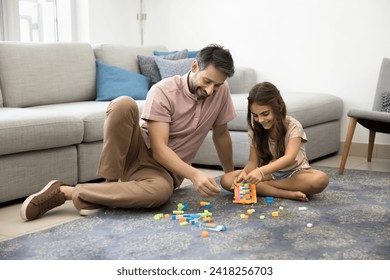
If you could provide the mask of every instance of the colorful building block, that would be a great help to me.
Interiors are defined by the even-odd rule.
[[[250,204],[258,203],[257,202],[256,186],[253,184],[251,184],[246,181],[245,181],[241,184],[239,184],[235,185],[234,190],[234,198],[233,203]]]
[[[218,225],[211,223],[207,223],[202,227],[206,230],[215,231],[226,231],[226,226],[222,225]]]
[[[164,215],[161,213],[157,214],[155,214],[154,217],[155,220],[161,220],[159,219],[163,218]]]
[[[274,197],[266,197],[265,200],[266,203],[269,204],[273,204],[274,202]]]

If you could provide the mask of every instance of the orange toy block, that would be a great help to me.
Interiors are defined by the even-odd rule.
[[[234,190],[234,198],[233,203],[250,204],[258,203],[257,202],[256,186],[245,181],[241,184],[235,185]]]

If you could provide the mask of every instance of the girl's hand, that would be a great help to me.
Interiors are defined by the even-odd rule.
[[[246,181],[247,173],[243,170],[242,170],[239,175],[235,178],[232,185],[231,190],[234,190],[234,187],[239,184],[243,182],[245,179]]]
[[[238,175],[236,182],[237,183],[242,183],[245,179],[246,181],[247,176],[247,172],[246,174],[245,170],[241,170],[243,171]]]
[[[262,171],[258,168],[257,168],[253,170],[247,175],[246,180],[250,183],[257,185],[259,183],[264,179],[264,175]]]

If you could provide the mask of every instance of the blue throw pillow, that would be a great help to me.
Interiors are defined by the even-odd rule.
[[[153,55],[158,56],[162,56],[175,54],[179,51],[153,51]]]
[[[160,51],[155,51],[152,53],[156,56],[160,56],[176,54],[179,51],[172,51],[168,52]],[[199,50],[195,51],[188,51],[188,58],[196,58],[196,57],[199,52]]]
[[[196,58],[196,57],[199,52],[200,51],[188,51],[188,58]]]
[[[100,61],[96,61],[97,69],[97,94],[96,101],[110,101],[120,96],[129,96],[136,100],[145,100],[148,92],[150,82],[149,78],[140,74],[123,69],[119,67],[107,64]]]

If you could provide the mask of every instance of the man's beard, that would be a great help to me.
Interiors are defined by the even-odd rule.
[[[198,101],[199,99],[200,101],[205,99],[209,96],[205,90],[204,90],[200,87],[196,87],[194,93]]]

